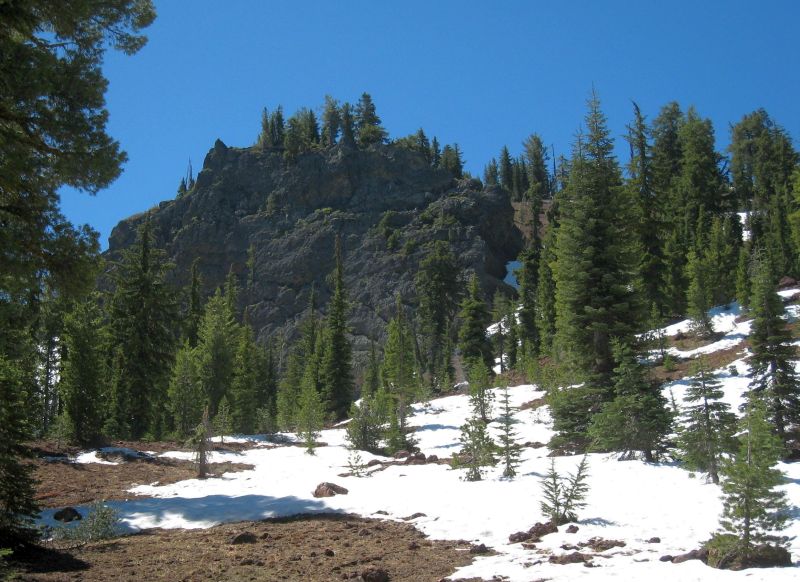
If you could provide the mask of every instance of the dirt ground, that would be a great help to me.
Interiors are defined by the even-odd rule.
[[[467,542],[436,542],[428,540],[410,524],[362,518],[348,515],[327,514],[221,525],[205,530],[147,530],[142,533],[65,549],[50,547],[33,549],[18,557],[14,564],[19,580],[32,581],[199,581],[212,580],[237,582],[256,581],[326,582],[336,580],[371,580],[361,575],[380,568],[389,576],[386,580],[423,582],[444,580],[458,567],[470,563],[474,557]],[[251,534],[249,543],[233,544],[234,537],[242,533]]]
[[[12,562],[17,580],[46,581],[137,581],[145,580],[184,581],[317,581],[369,579],[369,568],[384,570],[391,580],[439,581],[473,559],[468,542],[435,542],[428,540],[409,523],[366,519],[351,515],[327,514],[221,525],[203,530],[169,530],[153,529],[103,542],[76,545],[72,542],[51,542],[17,551]],[[150,459],[121,462],[117,465],[69,463],[67,459],[80,451],[49,440],[32,443],[37,484],[37,501],[44,508],[84,505],[96,500],[120,500],[132,497],[126,490],[135,485],[157,482],[165,484],[196,477],[196,470],[192,462],[156,457]],[[155,452],[186,449],[176,442],[113,442],[113,446]],[[214,474],[249,469],[250,465],[226,463],[210,465]],[[232,539],[240,533],[250,533],[250,543],[234,544]],[[238,451],[238,445],[226,443],[214,447]]]

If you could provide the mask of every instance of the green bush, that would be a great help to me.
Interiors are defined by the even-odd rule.
[[[53,534],[53,539],[86,542],[110,539],[120,535],[120,519],[117,511],[101,502],[95,502],[90,506],[87,515],[74,527],[63,526],[57,527]]]

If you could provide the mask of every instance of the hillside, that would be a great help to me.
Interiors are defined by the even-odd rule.
[[[456,180],[446,169],[433,169],[420,153],[395,145],[375,145],[364,150],[342,146],[300,154],[294,162],[286,162],[280,148],[228,148],[219,139],[209,152],[193,188],[180,198],[163,202],[148,212],[123,220],[113,231],[106,257],[112,262],[135,241],[137,227],[146,219],[152,220],[156,246],[163,249],[175,267],[169,279],[180,286],[188,282],[191,263],[197,258],[206,295],[222,284],[231,269],[237,276],[240,288],[239,309],[246,312],[261,342],[270,337],[294,340],[297,321],[307,307],[312,284],[318,292],[318,305],[325,306],[330,293],[327,277],[333,268],[333,245],[336,234],[342,236],[345,259],[345,280],[351,303],[350,321],[355,351],[365,352],[371,340],[382,340],[397,294],[410,304],[415,303],[414,275],[431,242],[446,239],[465,270],[477,274],[487,294],[502,286],[507,262],[515,258],[522,247],[522,236],[513,223],[514,213],[507,192],[497,187],[484,189],[478,181]]]

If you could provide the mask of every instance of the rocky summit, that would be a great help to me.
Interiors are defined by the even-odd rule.
[[[175,266],[170,275],[174,284],[186,285],[194,259],[198,259],[205,294],[223,284],[230,271],[236,274],[240,288],[239,303],[263,343],[273,337],[285,348],[294,338],[314,286],[323,312],[331,291],[327,279],[334,266],[334,243],[337,233],[342,239],[346,281],[351,307],[349,320],[355,353],[365,353],[371,340],[382,340],[398,293],[406,304],[416,304],[414,275],[435,240],[447,240],[466,273],[474,272],[488,294],[503,285],[507,262],[515,258],[523,242],[513,220],[514,212],[507,193],[496,187],[484,188],[478,180],[455,179],[447,170],[432,168],[422,154],[397,145],[379,145],[360,150],[339,145],[324,151],[307,152],[288,162],[279,148],[232,148],[217,140],[207,156],[194,186],[183,195],[120,222],[112,231],[107,257],[112,264],[135,239],[138,225],[149,218],[157,244]]]

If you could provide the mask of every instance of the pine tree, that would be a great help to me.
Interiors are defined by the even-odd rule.
[[[483,299],[477,277],[473,273],[468,286],[468,293],[460,303],[459,320],[458,343],[463,361],[478,360],[483,362],[487,368],[494,365],[491,346],[486,330],[490,322],[489,311]]]
[[[188,291],[188,305],[183,325],[184,329],[184,335],[188,340],[191,347],[196,346],[198,337],[198,331],[203,312],[201,289],[202,284],[199,272],[199,258],[192,262],[190,283]]]
[[[751,283],[750,269],[751,247],[749,244],[743,244],[740,249],[736,269],[736,299],[739,303],[742,309],[747,309],[750,303]]]
[[[462,426],[459,440],[462,446],[459,456],[459,465],[467,469],[463,480],[470,481],[481,481],[486,466],[493,466],[496,462],[492,454],[495,446],[488,433],[485,422],[476,416],[471,418]]]
[[[100,438],[104,421],[104,406],[107,396],[106,382],[108,377],[105,359],[103,351],[105,347],[105,331],[102,324],[102,316],[96,297],[91,297],[75,305],[74,309],[65,317],[64,328],[61,380],[59,386],[62,406],[70,425],[73,438],[80,444],[94,443]]]
[[[356,143],[355,139],[355,122],[353,118],[353,112],[351,104],[346,102],[341,106],[341,137],[340,142],[342,145],[350,148],[355,147]]]
[[[169,387],[169,406],[175,433],[180,438],[188,437],[200,421],[205,401],[204,395],[200,381],[196,357],[194,351],[186,339],[177,353]]]
[[[321,360],[320,378],[323,398],[326,410],[336,421],[345,418],[353,400],[354,390],[352,375],[352,348],[347,337],[348,330],[347,315],[349,309],[344,282],[344,267],[342,254],[341,239],[337,235],[335,243],[335,266],[333,274],[333,293],[329,306],[326,320],[324,344]]]
[[[654,461],[654,453],[663,447],[663,440],[670,430],[672,418],[666,407],[666,400],[661,394],[660,388],[647,375],[646,367],[639,362],[632,348],[617,342],[614,347],[615,359],[620,363],[614,370],[614,399],[604,404],[599,412],[592,417],[589,432],[593,447],[599,450],[614,450],[624,452],[642,452],[646,461],[650,462]]]
[[[122,260],[114,277],[116,289],[111,300],[111,325],[112,343],[118,350],[120,367],[113,414],[118,420],[117,425],[129,427],[130,435],[114,434],[139,439],[149,432],[158,433],[165,408],[168,382],[176,345],[177,309],[174,294],[165,282],[166,270],[163,253],[152,248],[153,236],[149,220],[145,220],[139,228],[136,244],[124,251]]]
[[[720,383],[707,368],[705,359],[701,356],[693,368],[690,383],[685,396],[684,425],[680,433],[680,447],[688,469],[704,471],[715,484],[719,484],[719,469],[723,453],[734,453],[736,446],[734,436],[736,424],[736,417],[730,410],[730,406],[721,400],[724,395]]]
[[[361,147],[366,147],[373,144],[382,143],[387,139],[387,131],[381,126],[381,121],[376,112],[375,106],[370,95],[365,92],[362,95],[355,109],[355,119],[356,135],[358,142]]]
[[[233,432],[233,428],[231,414],[231,408],[229,404],[227,396],[223,396],[217,408],[217,412],[213,419],[214,434],[220,438],[220,443],[224,443],[224,436],[229,435]]]
[[[209,437],[211,430],[209,419],[209,411],[207,405],[203,410],[201,422],[195,428],[192,439],[195,450],[195,461],[197,466],[198,478],[202,479],[206,478],[208,471],[208,453],[210,448]]]
[[[577,520],[577,510],[581,509],[586,506],[585,498],[589,489],[586,481],[588,477],[588,459],[584,455],[575,472],[563,478],[555,469],[555,461],[551,458],[550,468],[541,483],[542,487],[543,500],[540,504],[541,511],[555,526]]]
[[[322,116],[323,121],[321,142],[324,147],[332,147],[336,144],[341,125],[341,114],[338,103],[332,96],[326,94],[324,109]]]
[[[758,396],[764,400],[768,416],[782,442],[787,443],[797,439],[792,434],[790,427],[800,425],[800,382],[796,374],[793,361],[797,356],[792,341],[791,333],[782,317],[784,310],[781,299],[776,293],[771,265],[767,257],[759,257],[755,260],[752,287],[751,307],[753,316],[752,330],[749,338],[753,355],[751,359],[752,380],[750,385],[751,395]]]
[[[496,159],[492,158],[484,169],[484,183],[488,186],[495,186],[499,185],[499,172],[498,165]]]
[[[617,363],[612,348],[612,339],[631,344],[644,314],[637,277],[639,261],[636,233],[632,230],[618,166],[613,154],[613,142],[609,136],[605,118],[600,110],[598,97],[593,94],[590,100],[586,123],[589,132],[585,140],[579,139],[575,147],[568,183],[559,210],[559,222],[555,252],[555,271],[556,335],[554,346],[557,357],[568,363],[585,383],[583,390],[567,390],[562,395],[567,399],[579,398],[581,402],[560,400],[565,408],[553,408],[554,420],[560,424],[559,414],[568,410],[573,418],[564,429],[574,434],[574,428],[588,426],[589,417],[598,410],[600,405],[613,397],[612,376]],[[584,419],[580,418],[579,408],[582,404]]]
[[[256,142],[256,146],[262,149],[272,147],[270,129],[270,119],[269,112],[265,106],[262,111],[261,120],[261,129]]]
[[[302,379],[297,414],[297,424],[298,432],[304,443],[308,454],[313,455],[319,433],[323,426],[324,410],[318,387],[317,365],[312,364],[308,365]]]
[[[443,383],[438,371],[443,371],[445,376],[450,376],[450,354],[446,349],[450,323],[455,315],[458,305],[459,286],[458,275],[460,271],[459,264],[446,241],[436,241],[426,257],[420,262],[419,269],[415,278],[415,285],[419,303],[418,311],[420,338],[420,354],[424,371],[429,375],[432,389],[437,392],[441,390]]]
[[[709,273],[708,265],[696,251],[692,250],[688,254],[687,270],[689,281],[689,286],[686,293],[689,317],[692,321],[692,330],[699,337],[708,337],[714,332],[709,315],[709,310],[711,306],[711,295],[707,278]]]
[[[772,428],[766,418],[764,407],[756,398],[749,403],[745,417],[741,421],[741,433],[739,449],[733,460],[722,463],[723,514],[720,522],[722,529],[737,537],[739,551],[747,556],[754,544],[770,539],[769,533],[785,528],[787,506],[784,492],[775,489],[785,482],[784,475],[775,466],[783,452],[780,440],[772,434]]]
[[[205,397],[210,406],[210,413],[212,417],[216,416],[218,408],[220,402],[227,393],[233,378],[234,366],[234,353],[237,335],[237,327],[232,317],[229,303],[218,289],[214,296],[207,302],[198,335],[198,343],[196,350],[198,361],[198,372]]]
[[[380,387],[380,365],[376,350],[375,342],[373,341],[370,346],[370,353],[364,380],[361,389],[361,396],[363,399],[374,397]]]
[[[503,477],[511,479],[516,476],[516,470],[520,462],[521,447],[516,441],[517,436],[513,425],[517,422],[513,416],[515,409],[511,406],[510,401],[507,383],[504,383],[502,387],[503,391],[502,394],[500,424],[501,428],[500,438],[500,453],[502,457],[503,471]]]
[[[283,430],[292,430],[296,425],[300,397],[302,380],[306,366],[311,362],[318,362],[318,356],[316,352],[319,332],[316,311],[316,296],[313,285],[309,295],[309,305],[308,312],[300,326],[301,336],[290,352],[286,371],[278,387],[276,402],[277,410],[277,424]]]
[[[430,152],[431,166],[434,168],[439,168],[441,163],[441,152],[440,145],[438,139],[434,136],[431,142],[431,148]]]
[[[282,106],[279,105],[270,116],[269,124],[270,142],[271,147],[280,148],[284,147],[285,143],[285,125]]]
[[[361,403],[353,403],[350,412],[351,419],[346,428],[346,438],[354,449],[378,453],[381,438],[384,432],[382,415],[376,404],[376,395],[361,398]]]
[[[553,266],[555,262],[555,247],[557,228],[553,223],[544,238],[537,273],[536,297],[534,310],[535,318],[536,335],[538,339],[539,353],[551,353],[556,332],[556,314],[555,295],[556,285],[553,272]],[[536,355],[535,350],[530,355]],[[520,315],[522,324],[522,312]]]
[[[387,338],[384,350],[384,360],[382,373],[383,385],[387,394],[391,397],[392,402],[390,419],[397,421],[397,435],[400,439],[402,445],[407,445],[407,419],[411,404],[418,391],[418,382],[412,334],[405,317],[399,294],[396,303],[396,314],[389,323],[387,331]],[[400,446],[396,451],[407,447]]]
[[[444,146],[441,154],[441,158],[438,167],[449,172],[455,178],[461,178],[463,175],[463,161],[458,144],[450,145],[449,144]]]
[[[239,337],[233,361],[233,376],[230,388],[230,393],[232,404],[232,424],[234,431],[245,434],[252,434],[256,431],[258,409],[266,403],[259,401],[259,349],[255,341],[251,327],[246,324],[239,329]]]
[[[498,166],[499,178],[499,185],[510,193],[512,189],[513,167],[513,162],[508,149],[507,146],[503,146],[500,153]]]
[[[469,378],[469,400],[475,417],[486,423],[490,422],[492,413],[492,403],[494,399],[494,395],[491,391],[489,375],[489,371],[481,360],[473,360],[469,362],[468,380]]]

